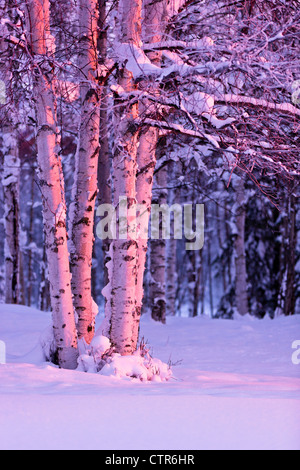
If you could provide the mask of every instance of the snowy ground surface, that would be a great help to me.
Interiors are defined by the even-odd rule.
[[[39,343],[40,334],[50,323],[50,316],[29,308],[0,305],[0,340],[5,341],[7,348],[7,363],[0,366],[0,449],[79,449],[132,450],[251,449],[300,449],[300,366],[292,363],[292,343],[300,338],[300,316],[259,321],[250,318],[234,321],[223,320],[171,318],[166,326],[154,323],[150,318],[143,318],[141,333],[152,347],[154,356],[166,362],[178,363],[172,368],[176,379],[161,383],[144,383],[130,379],[120,379],[82,372],[64,371],[44,363]]]

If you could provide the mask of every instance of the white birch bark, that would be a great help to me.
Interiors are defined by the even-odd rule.
[[[166,240],[162,238],[162,232],[157,240],[151,239],[150,248],[151,246],[150,261],[150,272],[151,276],[150,281],[150,301],[151,315],[154,320],[162,323],[166,323],[166,303],[167,305],[166,296]],[[162,205],[167,204],[167,167],[165,166],[159,170],[155,178],[155,193],[153,199],[153,204]],[[162,227],[161,222],[159,227]]]
[[[166,265],[166,286],[167,308],[167,316],[176,316],[176,304],[178,283],[177,260],[177,241],[175,237],[174,229],[174,225],[172,225],[172,229],[171,236],[170,240],[167,240],[166,256],[167,260]],[[169,181],[170,186],[176,186],[169,191],[169,204],[172,206],[178,202],[180,197],[180,193],[179,188],[176,187],[180,174],[178,166],[178,162],[170,162],[171,167]]]
[[[78,317],[77,329],[79,338],[84,338],[89,345],[94,335],[94,323],[91,276],[92,264],[92,255],[94,239],[94,219],[95,203],[98,192],[97,175],[98,169],[99,149],[100,101],[101,94],[97,80],[97,71],[98,65],[97,54],[98,0],[81,0],[79,6],[79,18],[80,32],[79,45],[80,49],[79,56],[81,108],[81,118],[78,148],[76,158],[76,168],[70,226],[70,247],[72,282],[72,289],[74,297],[74,304]]]
[[[101,143],[99,156],[98,175],[99,196],[98,198],[99,204],[112,204],[111,173],[111,157],[109,143],[109,130],[108,126],[109,118],[108,114],[109,100],[109,89],[108,85],[104,85],[101,98],[100,117],[100,141]],[[99,0],[99,23],[98,48],[100,56],[100,65],[104,65],[107,57],[107,28],[106,21],[107,15],[106,0]],[[102,248],[104,263],[104,286],[109,282],[107,264],[110,260],[109,256],[109,252],[111,240],[108,237],[106,240],[102,240]]]
[[[7,126],[3,134],[3,143],[2,150],[4,157],[3,166],[2,181],[4,197],[4,204],[5,212],[4,216],[5,222],[5,277],[6,281],[5,296],[5,302],[9,304],[18,304],[20,301],[20,248],[19,244],[20,232],[19,186],[20,180],[20,163],[18,147],[18,142],[14,130],[12,126]]]
[[[156,162],[156,151],[159,135],[158,129],[151,127],[145,127],[140,133],[138,154],[137,157],[138,166],[137,183],[137,202],[144,207],[145,214],[142,216],[143,233],[140,233],[140,227],[138,227],[137,247],[137,278],[136,297],[138,312],[141,313],[144,293],[143,286],[145,268],[148,245],[147,237],[144,232],[148,233],[148,228],[151,210],[153,181]],[[166,15],[165,2],[159,1],[146,0],[144,3],[143,16],[143,41],[153,43],[160,42],[163,37],[163,26]],[[157,51],[147,54],[153,64],[158,65],[161,63],[162,55],[160,51]],[[150,102],[145,102],[140,107],[140,116],[151,109]],[[155,87],[151,91],[154,95],[158,93]],[[144,86],[149,88],[147,81]],[[152,106],[155,113],[155,107]]]
[[[136,183],[137,193],[137,203],[143,208],[139,214],[141,225],[137,227],[137,259],[136,282],[136,299],[138,315],[141,315],[144,292],[143,283],[144,285],[144,277],[148,247],[148,229],[151,210],[154,171],[156,163],[156,148],[158,137],[158,130],[154,128],[145,128],[140,134],[137,160],[138,162],[137,185]]]
[[[111,248],[112,259],[110,273],[110,285],[106,288],[109,292],[106,313],[106,330],[108,330],[111,342],[117,351],[123,355],[130,355],[136,350],[138,338],[137,334],[140,317],[137,312],[136,299],[136,277],[137,245],[136,240],[128,235],[122,236],[113,241]],[[138,105],[131,106],[117,99],[114,119],[115,135],[115,146],[113,162],[114,194],[114,203],[117,208],[120,197],[126,197],[129,211],[136,207],[136,180],[138,140],[137,131],[134,122],[138,115]],[[141,46],[141,22],[142,0],[120,0],[118,14],[119,27],[118,36],[119,43],[131,44]],[[119,70],[118,85],[122,87],[127,93],[136,89],[132,74],[124,67]],[[119,231],[120,226],[118,221]]]
[[[167,316],[176,316],[176,308],[177,286],[178,281],[177,266],[177,258],[176,260],[177,252],[177,241],[173,236],[171,239],[167,241],[167,257],[166,280],[166,286],[167,308]]]
[[[5,242],[4,256],[5,260],[5,302],[9,304],[17,304],[21,301],[20,282],[20,218],[19,197],[20,171],[19,146],[16,130],[16,110],[14,106],[12,83],[13,76],[12,71],[12,62],[10,58],[12,54],[11,46],[5,42],[4,38],[9,34],[4,21],[0,28],[0,49],[3,55],[0,59],[0,106],[0,120],[1,132],[0,136],[1,170],[1,181],[3,189]],[[0,16],[10,15],[11,11],[8,12],[8,3],[3,3],[0,7]]]
[[[151,203],[153,179],[156,158],[155,153],[158,137],[158,131],[150,126],[142,130],[138,140],[137,131],[133,123],[139,115],[143,115],[148,103],[142,103],[138,109],[135,105],[128,109],[121,100],[117,103],[119,111],[115,113],[115,125],[116,133],[115,152],[113,162],[114,188],[114,200],[116,206],[120,196],[126,196],[128,203],[127,211],[135,210],[136,203],[143,205],[143,211],[147,211],[142,218],[142,223],[135,228],[135,237],[113,242],[110,252],[111,260],[109,269],[111,277],[110,285],[104,290],[107,300],[106,319],[104,323],[104,333],[109,335],[112,342],[116,349],[123,354],[130,354],[136,349],[138,337],[143,295],[143,281],[145,268],[147,248],[147,226],[149,222]],[[141,47],[141,26],[142,0],[122,0],[119,5],[119,17],[120,27],[119,42]],[[161,40],[162,35],[160,21],[163,2],[146,2],[144,6],[144,35],[153,41]],[[127,69],[122,69],[120,75],[118,84],[128,93],[136,89],[132,75]],[[152,61],[160,60],[160,52],[153,54]]]
[[[31,306],[33,286],[34,281],[33,270],[33,264],[34,252],[32,248],[32,244],[34,243],[34,208],[33,210],[34,202],[34,194],[35,182],[34,178],[35,174],[34,167],[30,173],[31,182],[30,201],[29,223],[28,238],[29,249],[28,250],[28,273],[26,283],[26,305]]]
[[[37,119],[37,133],[36,137],[38,152],[39,183],[43,201],[43,213],[46,249],[49,272],[50,289],[54,334],[57,350],[59,364],[62,368],[73,369],[77,367],[78,348],[77,343],[77,335],[73,307],[71,285],[71,277],[69,265],[69,255],[67,246],[66,211],[63,176],[61,162],[59,156],[59,142],[58,135],[55,97],[53,89],[53,75],[51,66],[47,62],[47,55],[54,52],[54,46],[53,39],[50,34],[50,5],[49,0],[29,0],[28,5],[28,22],[30,34],[29,41],[34,60],[34,96]]]

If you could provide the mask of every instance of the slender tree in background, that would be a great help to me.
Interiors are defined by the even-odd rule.
[[[236,224],[237,230],[235,244],[235,256],[236,278],[236,301],[238,313],[243,316],[249,313],[247,282],[246,256],[245,243],[245,228],[246,212],[245,189],[245,176],[243,175],[237,183],[236,196]]]
[[[21,291],[20,272],[21,264],[20,241],[20,195],[19,191],[20,179],[20,170],[19,143],[17,133],[18,124],[17,111],[14,98],[13,63],[14,53],[12,45],[0,38],[0,46],[2,53],[2,58],[0,62],[1,98],[2,108],[0,112],[1,133],[0,136],[0,151],[2,171],[2,181],[4,201],[5,251],[5,302],[9,304],[18,304],[21,300]],[[0,10],[1,16],[8,10],[11,5],[3,4]],[[14,16],[11,11],[8,12],[12,26],[14,23]]]
[[[172,224],[171,235],[170,240],[167,240],[166,255],[166,298],[167,302],[166,311],[167,316],[176,316],[176,306],[178,282],[177,253],[177,242],[174,231],[174,224]],[[170,186],[168,204],[171,206],[179,201],[180,191],[178,185],[178,181],[179,173],[178,169],[180,166],[178,162],[171,162],[169,172],[168,185]]]
[[[19,243],[20,237],[20,218],[19,195],[20,173],[20,164],[18,142],[15,131],[12,126],[8,126],[3,131],[2,137],[3,141],[2,149],[3,157],[3,163],[2,182],[4,190],[5,224],[5,273],[6,279],[5,302],[9,304],[19,304],[21,299],[20,287],[21,289],[20,276],[20,256],[21,256]]]
[[[150,245],[150,284],[149,288],[150,294],[150,303],[151,315],[154,320],[162,323],[166,323],[166,307],[167,303],[166,296],[166,234],[162,232],[164,228],[162,218],[158,221],[159,233],[157,234],[157,238],[151,238]],[[154,187],[153,205],[159,207],[166,206],[168,201],[167,196],[167,166],[164,166],[156,173]],[[159,143],[158,158],[165,156],[165,145]]]
[[[279,271],[279,291],[277,303],[276,316],[284,314],[286,316],[294,314],[295,310],[296,296],[296,287],[295,283],[296,279],[296,271],[295,269],[297,257],[296,248],[297,244],[296,215],[296,190],[294,187],[292,194],[285,195],[284,199],[283,220],[281,241]]]
[[[286,316],[293,315],[295,311],[295,307],[296,297],[295,293],[296,283],[295,285],[296,275],[295,269],[296,263],[296,245],[297,241],[296,224],[296,194],[291,194],[288,200],[287,209],[289,220],[290,229],[289,232],[289,237],[288,262],[286,278],[286,283],[285,304],[284,313]]]
[[[48,311],[51,307],[50,291],[49,280],[47,260],[45,245],[43,247],[43,252],[42,259],[40,263],[40,282],[39,289],[38,308],[42,311]]]
[[[35,187],[34,174],[34,165],[33,170],[30,175],[31,179],[30,192],[30,204],[29,202],[30,209],[29,218],[28,241],[29,245],[28,252],[28,275],[26,285],[26,305],[31,306],[32,304],[32,293],[34,281],[33,263],[34,253],[33,249],[34,239],[34,191]]]

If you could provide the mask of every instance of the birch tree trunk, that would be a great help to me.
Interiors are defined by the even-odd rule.
[[[140,313],[137,307],[136,298],[136,280],[137,246],[136,237],[121,232],[120,213],[117,223],[119,230],[119,237],[111,243],[111,257],[110,282],[107,288],[107,301],[105,333],[109,335],[112,344],[121,355],[130,355],[136,350],[138,338],[138,327],[140,319]],[[125,103],[117,98],[114,118],[115,138],[115,145],[113,162],[114,204],[118,209],[120,197],[126,198],[128,212],[136,209],[136,179],[138,139],[137,130],[134,122],[138,115],[138,106]],[[142,0],[120,0],[118,13],[119,29],[119,43],[141,46],[141,22]],[[118,84],[128,93],[136,89],[132,74],[124,67],[119,70]]]
[[[167,306],[167,316],[176,316],[176,308],[177,286],[178,281],[177,266],[177,258],[176,260],[177,252],[177,241],[172,237],[167,243],[167,261],[166,284]]]
[[[4,22],[1,30],[0,47],[1,52],[0,65],[0,103],[1,107],[0,120],[1,129],[0,140],[0,149],[2,169],[1,174],[1,179],[3,190],[5,242],[4,256],[5,266],[5,302],[9,304],[18,304],[21,298],[20,279],[20,219],[19,196],[20,172],[19,145],[16,130],[17,125],[15,116],[16,112],[14,105],[13,69],[11,57],[12,53],[11,46],[4,41],[4,37],[8,32],[5,27]],[[7,2],[1,3],[0,10],[0,16],[7,14],[13,24],[13,6]]]
[[[196,252],[195,250],[194,264],[195,280],[193,298],[193,317],[197,317],[198,316],[199,306],[200,297],[201,283],[201,258],[200,253]]]
[[[142,130],[139,140],[139,145],[137,158],[138,164],[137,182],[136,186],[137,190],[137,203],[141,205],[142,209],[139,214],[141,223],[137,228],[137,260],[136,283],[136,298],[138,314],[141,316],[144,293],[144,277],[148,247],[148,231],[151,209],[154,172],[156,161],[156,146],[158,138],[158,130],[153,128],[147,128]]]
[[[79,339],[83,337],[89,345],[94,335],[94,322],[91,275],[92,269],[92,256],[94,240],[94,221],[95,203],[98,192],[97,178],[99,151],[100,101],[100,92],[97,77],[98,62],[97,58],[98,16],[98,0],[81,0],[79,6],[79,15],[80,33],[79,44],[80,50],[79,55],[81,110],[80,135],[76,158],[76,171],[73,192],[73,199],[70,219],[70,236],[71,242],[70,249],[72,280],[72,289],[74,297],[74,304],[78,317],[78,323],[77,327]]]
[[[217,200],[216,207],[216,213],[218,242],[219,246],[220,253],[222,252],[224,244],[223,229],[223,224],[225,220],[224,210],[220,207],[219,203]],[[221,267],[221,271],[223,286],[223,292],[226,293],[227,289],[226,268],[225,260],[223,256],[220,257]]]
[[[237,205],[236,221],[237,233],[235,244],[235,256],[236,278],[236,301],[238,313],[243,316],[249,313],[248,295],[247,288],[247,275],[246,264],[245,241],[245,222],[246,218],[245,195],[245,183],[244,176],[242,176],[239,181],[236,189]]]
[[[141,131],[139,142],[138,161],[137,194],[137,202],[143,206],[146,214],[143,218],[143,227],[144,235],[138,236],[137,277],[137,286],[136,295],[138,311],[141,312],[144,292],[143,288],[143,284],[148,244],[145,234],[148,230],[151,209],[154,174],[154,170],[156,165],[156,151],[159,135],[158,129],[147,127]],[[154,43],[162,41],[164,29],[164,22],[166,19],[166,6],[164,1],[160,0],[154,2],[151,0],[144,0],[143,36],[143,40],[148,43]],[[147,53],[149,58],[153,64],[158,66],[161,64],[162,54],[160,51]],[[141,116],[152,107],[147,103],[143,103],[140,110]],[[151,91],[154,95],[159,94],[155,84]],[[145,83],[145,87],[151,88],[149,84]]]
[[[295,292],[296,288],[295,281],[296,275],[295,271],[296,261],[297,231],[296,224],[296,195],[292,194],[289,198],[288,202],[289,226],[288,249],[287,265],[286,284],[285,300],[284,307],[284,312],[285,316],[294,315],[295,311],[296,299]]]
[[[4,197],[4,206],[5,212],[4,214],[5,224],[5,300],[6,304],[18,304],[20,301],[20,250],[19,242],[20,236],[20,220],[19,197],[20,169],[20,163],[18,147],[18,143],[13,126],[9,125],[3,129],[2,140],[3,166],[2,181]]]
[[[38,304],[39,306],[39,310],[47,312],[51,308],[50,287],[48,269],[47,262],[47,258],[46,249],[44,245],[43,248],[43,255],[42,260],[40,263],[40,275],[41,281],[40,279],[39,294]]]
[[[285,315],[286,316],[295,314],[296,296],[295,282],[296,276],[295,270],[296,260],[296,248],[297,240],[296,217],[296,195],[292,194],[289,196],[285,196],[284,207],[283,206],[284,213],[281,238],[282,238],[280,253],[279,280],[279,291],[275,316]]]
[[[162,238],[162,233],[160,233],[160,237],[156,240],[152,238],[150,244],[151,248],[150,259],[150,272],[151,276],[150,281],[150,293],[151,315],[154,320],[162,323],[166,323],[166,244],[166,240]],[[153,204],[162,205],[167,203],[167,168],[166,166],[157,171],[155,187],[156,190],[153,199]],[[162,227],[162,223],[160,223],[160,230]]]
[[[77,367],[78,348],[77,343],[77,336],[72,298],[71,283],[71,277],[69,265],[69,255],[67,245],[66,212],[63,175],[59,152],[55,95],[53,89],[53,70],[51,62],[48,58],[55,52],[54,38],[50,35],[50,5],[49,0],[30,0],[27,5],[30,36],[30,45],[34,60],[34,96],[37,119],[37,136],[39,184],[42,195],[45,240],[49,274],[51,302],[53,320],[54,336],[56,343],[59,364],[62,368],[73,369]]]
[[[186,299],[188,307],[188,313],[190,317],[196,317],[198,314],[198,310],[200,291],[200,253],[196,250],[186,251],[185,255],[187,284],[186,289]],[[193,204],[196,200],[196,194],[194,186],[187,185],[182,188],[182,202],[186,204]],[[194,215],[193,217],[193,225],[195,222]]]
[[[177,293],[178,283],[177,260],[177,241],[174,235],[174,225],[172,226],[171,237],[167,242],[167,253],[166,282],[167,310],[167,316],[176,316],[176,307]],[[178,162],[170,162],[171,168],[169,182],[171,186],[175,186],[175,188],[170,190],[169,205],[177,204],[180,199],[180,191],[178,187],[176,187],[179,175],[179,166]]]
[[[34,223],[33,225],[34,219],[34,187],[35,183],[34,178],[34,167],[30,173],[31,182],[30,201],[29,223],[28,238],[28,242],[29,246],[28,253],[28,272],[26,284],[26,305],[31,307],[32,299],[32,291],[34,279],[33,272],[33,254],[32,245],[34,241],[34,235],[33,231]]]
[[[99,156],[98,175],[99,196],[98,199],[100,204],[112,204],[111,173],[111,166],[110,161],[111,159],[108,135],[109,135],[108,116],[109,99],[108,98],[109,90],[107,85],[104,85],[101,98],[100,117],[100,141],[101,143]],[[99,0],[99,23],[98,48],[100,55],[100,65],[104,65],[107,55],[107,30],[106,19],[107,15],[106,6],[106,0]],[[104,286],[109,282],[108,275],[107,264],[110,260],[109,255],[109,251],[111,240],[108,238],[102,241],[102,246],[104,265]]]
[[[211,318],[213,318],[214,312],[214,304],[213,289],[213,285],[212,264],[212,256],[211,235],[212,232],[208,234],[207,241],[207,262],[208,266],[207,270],[208,280],[208,287],[210,310],[210,314]]]

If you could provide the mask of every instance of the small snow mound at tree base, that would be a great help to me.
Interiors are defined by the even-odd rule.
[[[106,364],[100,372],[103,375],[108,376],[115,375],[116,377],[123,378],[127,377],[136,378],[142,381],[161,382],[169,380],[173,376],[169,366],[158,359],[150,358],[152,357],[146,358],[139,355],[138,354],[130,356],[122,356],[116,353],[112,358],[111,362]]]
[[[98,373],[105,376],[114,376],[121,379],[129,379],[127,378],[137,379],[143,382],[161,382],[170,380],[173,376],[170,366],[158,359],[152,358],[145,346],[142,342],[140,347],[133,355],[123,356],[115,352],[110,343],[109,339],[103,336],[96,336],[93,340],[89,348],[87,348],[84,354],[81,354],[78,360],[78,370],[90,373]]]

